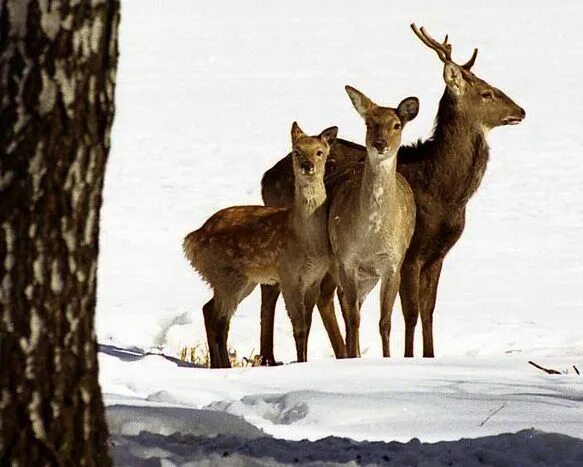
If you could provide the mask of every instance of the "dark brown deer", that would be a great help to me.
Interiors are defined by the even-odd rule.
[[[469,61],[462,65],[456,64],[451,57],[452,48],[447,39],[441,44],[423,30],[412,24],[412,29],[425,45],[435,51],[444,65],[445,90],[440,101],[433,135],[427,140],[399,149],[397,170],[406,178],[414,193],[417,208],[416,227],[401,272],[400,294],[406,326],[405,341],[405,356],[413,357],[415,327],[420,315],[423,329],[423,357],[434,357],[433,332],[433,318],[438,284],[444,257],[459,238],[464,229],[466,204],[478,188],[486,168],[489,152],[486,137],[488,131],[496,127],[521,123],[526,112],[501,91],[476,76],[471,71],[478,53],[476,48]],[[262,194],[265,204],[275,206],[289,206],[293,201],[293,175],[289,154],[266,172],[262,180]],[[366,148],[339,138],[331,149],[326,177],[332,179],[346,167],[365,158]],[[263,293],[262,323],[269,324],[277,295],[271,290]],[[321,296],[319,306],[328,309],[326,316],[332,316],[334,284],[325,279],[326,289]],[[268,335],[271,331],[262,329],[262,334]],[[266,346],[266,354],[271,349]]]
[[[323,179],[330,146],[336,137],[337,127],[329,128],[317,136],[306,136],[295,122],[292,127],[293,169],[295,184],[295,198],[291,208],[277,208],[261,206],[235,206],[219,211],[209,218],[201,228],[186,235],[183,244],[184,253],[191,264],[213,289],[213,298],[203,306],[203,311],[211,364],[213,368],[230,368],[227,340],[230,321],[238,305],[259,284],[273,284],[280,283],[294,331],[298,361],[307,361],[307,344],[313,308],[319,294],[320,283],[330,268],[331,257],[327,231],[327,199]]]

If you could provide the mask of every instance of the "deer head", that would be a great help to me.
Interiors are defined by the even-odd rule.
[[[326,160],[329,154],[330,148],[336,138],[338,130],[336,126],[331,127],[324,130],[317,136],[309,136],[304,133],[296,122],[294,122],[291,129],[292,149],[293,162],[294,172],[299,179],[307,181],[316,176],[323,179],[325,171]]]
[[[456,63],[451,59],[452,46],[448,41],[447,34],[445,40],[441,43],[432,38],[422,27],[418,29],[415,24],[410,24],[413,31],[424,44],[436,52],[439,58],[444,64],[444,79],[448,91],[459,111],[466,115],[472,121],[489,130],[495,127],[520,123],[525,117],[525,111],[500,90],[474,75],[471,71],[477,57],[478,49],[475,49],[470,59],[462,65]]]
[[[402,130],[406,123],[415,118],[418,112],[419,106],[419,100],[415,97],[410,97],[403,99],[396,109],[387,107],[382,107],[377,105],[361,92],[350,86],[346,86],[345,88],[355,108],[365,121],[367,130],[366,135],[366,145],[369,155],[373,155],[380,160],[387,159],[396,155],[400,145]]]

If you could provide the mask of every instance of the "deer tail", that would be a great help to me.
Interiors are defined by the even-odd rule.
[[[200,242],[200,234],[198,230],[190,232],[184,239],[182,244],[183,248],[183,251],[186,258],[195,269],[198,269],[197,266],[199,256],[200,248],[199,250]]]

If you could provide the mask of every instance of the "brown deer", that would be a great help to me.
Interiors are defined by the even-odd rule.
[[[336,184],[330,207],[328,228],[331,246],[337,269],[336,277],[341,288],[340,298],[346,326],[346,343],[348,357],[360,357],[359,337],[360,307],[368,294],[381,280],[381,315],[379,324],[384,357],[390,356],[389,341],[392,309],[399,287],[401,266],[415,226],[415,204],[412,190],[402,176],[396,172],[397,157],[403,127],[418,114],[418,99],[414,97],[405,98],[396,109],[378,106],[356,89],[346,85],[346,90],[358,112],[366,122],[366,156],[363,168]]]
[[[414,193],[417,210],[415,231],[402,267],[400,293],[406,327],[405,344],[405,356],[413,357],[414,330],[420,314],[423,328],[423,356],[434,357],[432,324],[438,284],[444,257],[459,238],[464,229],[466,204],[478,188],[486,168],[489,152],[486,140],[487,131],[496,127],[521,123],[526,112],[501,91],[474,75],[471,70],[477,57],[476,48],[469,61],[462,65],[455,64],[451,57],[451,45],[446,39],[442,44],[430,37],[423,28],[419,29],[412,23],[412,29],[422,42],[435,51],[444,64],[445,91],[440,101],[433,134],[429,139],[410,146],[400,147],[397,170],[406,178]],[[262,180],[262,195],[266,204],[274,206],[289,206],[293,199],[294,184],[289,154],[266,172]],[[326,179],[334,179],[346,167],[364,159],[366,152],[364,147],[339,138],[331,148]],[[269,323],[269,316],[275,308],[274,291],[263,292],[262,323]],[[334,285],[328,284],[326,291],[321,296],[319,305],[328,309],[333,308]],[[269,334],[268,330],[262,329],[262,334]]]
[[[240,302],[259,284],[280,284],[294,331],[298,361],[307,361],[307,340],[310,328],[312,310],[319,294],[320,282],[330,268],[331,257],[327,232],[327,201],[324,183],[325,164],[331,144],[336,139],[337,127],[328,128],[317,136],[306,136],[294,121],[292,128],[292,151],[295,186],[295,199],[291,208],[277,208],[261,206],[235,206],[219,211],[209,218],[201,228],[187,235],[183,243],[184,252],[191,264],[213,288],[213,298],[202,307],[212,368],[230,367],[227,340],[230,320]]]
[[[490,85],[470,72],[479,51],[475,49],[469,61],[462,65],[455,64],[451,57],[451,46],[445,37],[444,43],[439,43],[423,30],[412,24],[412,29],[422,42],[437,53],[444,66],[444,77],[446,88],[440,102],[433,136],[425,141],[402,149],[400,156],[404,163],[399,170],[409,182],[414,192],[418,210],[415,232],[403,266],[400,293],[406,328],[405,341],[405,357],[413,357],[414,333],[419,314],[422,322],[424,357],[434,357],[433,330],[433,314],[436,301],[437,289],[444,257],[460,237],[464,229],[466,204],[479,187],[489,158],[489,150],[486,140],[487,131],[499,126],[518,124],[525,118],[525,111],[500,90]]]

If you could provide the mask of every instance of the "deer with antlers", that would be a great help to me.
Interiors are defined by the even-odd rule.
[[[307,344],[313,307],[319,295],[320,283],[330,268],[331,257],[327,232],[327,199],[323,179],[330,146],[336,138],[337,127],[328,128],[317,136],[306,136],[295,121],[291,130],[295,201],[288,209],[262,206],[235,206],[218,211],[205,222],[201,228],[186,235],[182,248],[190,263],[213,288],[213,298],[202,307],[212,368],[227,368],[231,366],[227,346],[227,340],[230,321],[239,304],[259,284],[280,284],[293,328],[298,361],[307,361]]]
[[[402,269],[402,280],[400,293],[406,328],[405,343],[405,357],[413,356],[415,327],[420,315],[423,334],[423,357],[434,357],[433,328],[433,313],[435,308],[438,285],[444,258],[460,237],[464,229],[466,205],[479,186],[486,169],[489,156],[489,150],[486,140],[487,132],[498,126],[518,124],[525,118],[525,111],[504,93],[476,76],[471,70],[477,58],[478,49],[474,49],[471,59],[463,65],[456,64],[451,57],[452,48],[447,36],[443,43],[436,42],[423,28],[419,29],[413,24],[412,29],[425,45],[435,51],[444,65],[444,77],[446,88],[440,101],[433,136],[424,142],[402,149],[399,159],[403,161],[400,171],[412,186],[419,212],[414,235]]]
[[[452,47],[447,38],[441,43],[432,38],[425,30],[412,24],[411,28],[419,39],[437,54],[444,65],[443,76],[446,87],[439,104],[434,131],[429,139],[410,146],[401,147],[398,154],[397,171],[404,176],[413,191],[417,210],[415,229],[401,269],[400,295],[405,321],[405,357],[413,357],[415,327],[421,316],[423,336],[423,357],[434,357],[433,320],[438,285],[444,258],[464,231],[466,204],[479,187],[487,165],[489,153],[486,137],[489,130],[499,126],[519,124],[525,117],[525,111],[504,93],[475,75],[471,70],[477,58],[478,50],[474,50],[470,60],[462,65],[455,63],[451,57]],[[289,206],[293,199],[293,176],[289,154],[266,172],[262,180],[262,194],[266,205]],[[366,148],[339,138],[331,148],[326,178],[333,179],[347,167],[365,159]],[[327,328],[337,326],[333,309],[333,282],[329,276],[323,282],[326,286],[317,305],[326,311],[322,316],[330,318]],[[270,322],[270,315],[274,313],[277,294],[267,286],[262,295],[262,324]],[[272,343],[266,338],[267,345],[260,351],[272,354]],[[269,335],[271,331],[262,329],[263,334]],[[335,195],[329,191],[329,198]]]

